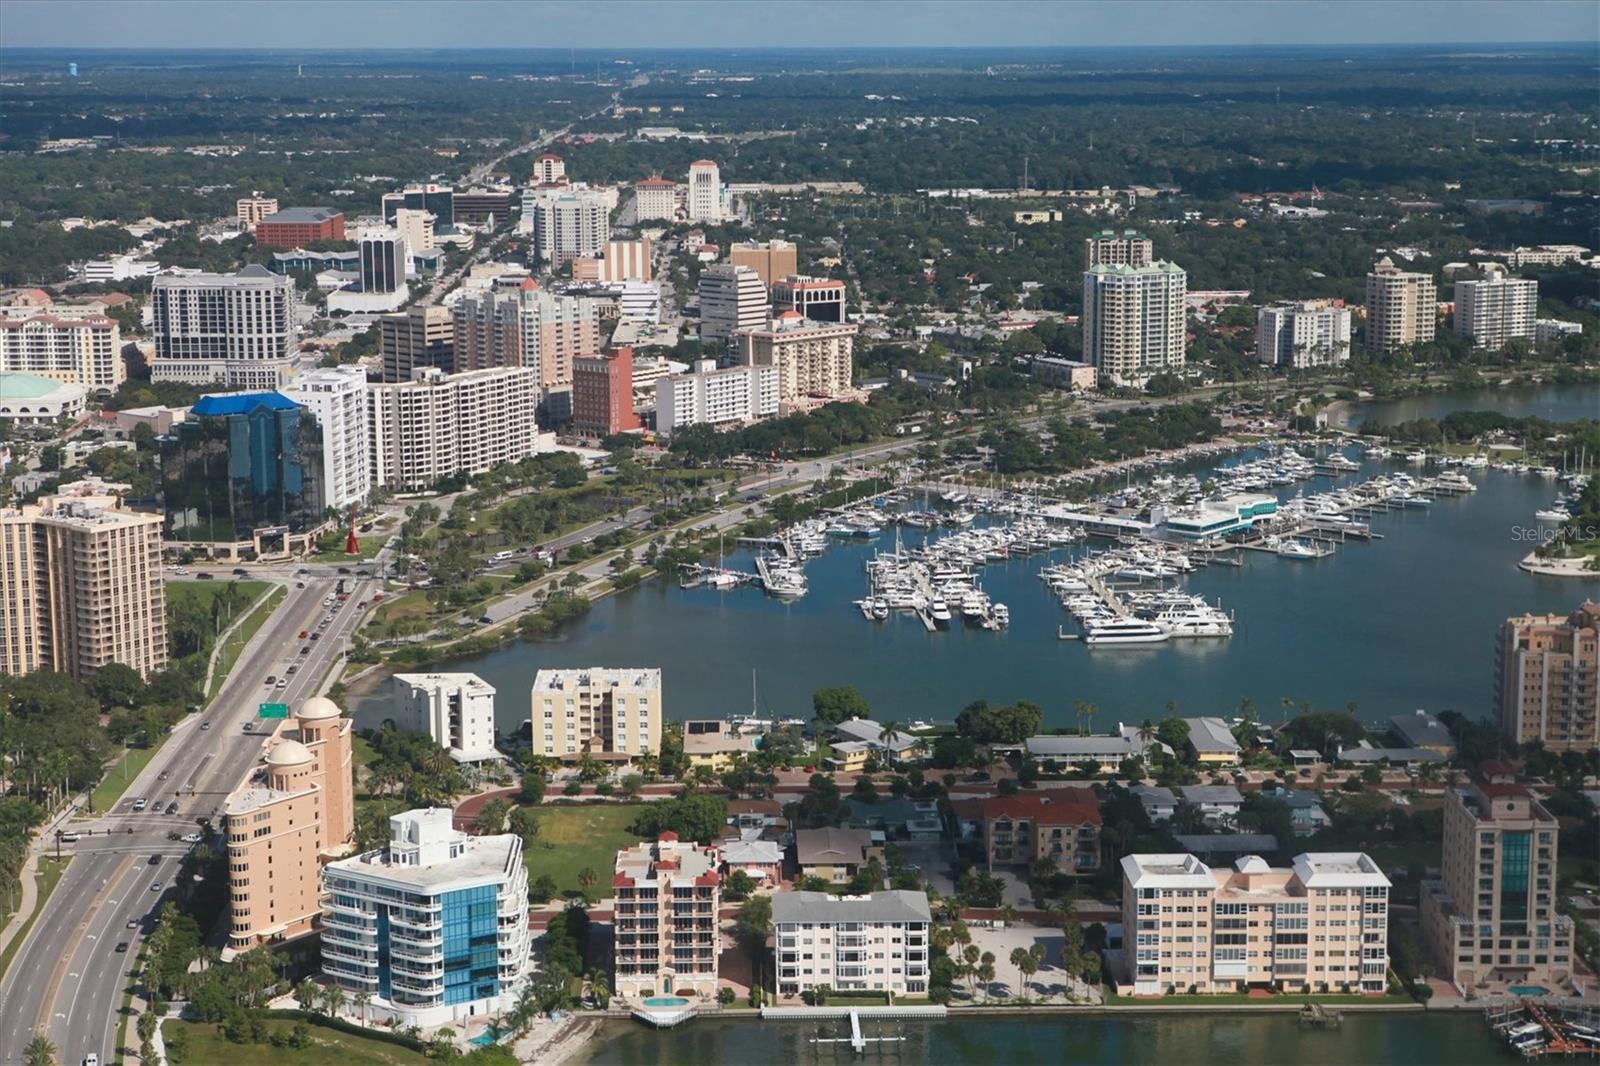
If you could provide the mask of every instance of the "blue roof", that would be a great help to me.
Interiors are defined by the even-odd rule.
[[[262,407],[272,410],[285,410],[299,408],[299,404],[277,392],[258,392],[204,396],[192,406],[191,413],[200,416],[220,416],[244,414]]]

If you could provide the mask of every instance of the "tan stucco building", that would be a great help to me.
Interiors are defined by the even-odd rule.
[[[1587,751],[1600,745],[1600,625],[1600,604],[1586,602],[1570,615],[1526,615],[1505,621],[1497,645],[1496,689],[1498,716],[1504,734],[1518,745],[1539,741],[1549,751]]]
[[[769,328],[736,329],[731,336],[738,364],[749,366],[776,366],[779,372],[779,407],[810,397],[838,397],[851,391],[853,377],[853,347],[858,328],[857,324],[818,322],[804,318],[798,312],[790,311],[776,316]]]
[[[718,915],[720,901],[719,858],[713,848],[680,841],[670,830],[653,843],[642,843],[616,853],[613,882],[615,905],[615,993],[622,998],[640,998],[686,992],[701,996],[716,995],[721,938]]]
[[[659,753],[663,718],[660,670],[639,668],[543,669],[536,674],[531,697],[531,753],[551,758],[575,760],[586,751],[596,756],[606,753],[637,755]]]

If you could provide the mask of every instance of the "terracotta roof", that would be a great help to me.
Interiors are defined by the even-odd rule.
[[[1029,818],[1041,824],[1101,824],[1101,816],[1097,798],[1090,788],[1069,788],[996,797],[972,801],[987,821],[1000,817]]]
[[[636,186],[643,187],[676,187],[676,182],[672,180],[657,176],[642,180],[636,183]]]

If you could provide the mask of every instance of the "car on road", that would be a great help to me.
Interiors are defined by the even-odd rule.
[[[100,1066],[99,1058],[97,1053],[91,1052],[82,1059],[82,1066]]]
[[[158,775],[158,780],[165,781],[170,777],[170,770],[163,770]]]
[[[301,648],[299,654],[303,656],[309,654],[311,650],[309,643]]]
[[[212,728],[212,723],[208,720],[201,722],[199,729],[204,730],[208,730]]]
[[[304,589],[306,586],[303,581],[296,581],[296,588],[300,589]]]
[[[299,667],[294,663],[287,668],[286,673],[288,675],[292,675],[297,673]]]
[[[213,575],[206,572],[199,572],[194,575],[198,580],[209,580],[213,579]]]
[[[128,920],[126,924],[126,929],[137,929],[140,924],[140,919],[136,917]]]
[[[117,944],[115,949],[116,953],[126,953],[129,949],[129,942],[125,941],[122,941]]]
[[[179,806],[178,802],[175,800],[170,802],[164,812],[168,815],[176,814]]]
[[[172,573],[176,575],[187,575],[189,572],[187,568],[180,566],[176,566],[172,568]]]
[[[141,812],[148,808],[149,803],[146,798],[141,797],[134,800],[132,806],[132,810],[136,812]]]
[[[299,639],[306,639],[308,636],[308,630],[303,629],[298,632]]]
[[[204,839],[201,833],[190,833],[181,837],[182,842],[191,844],[200,842]]]
[[[351,572],[350,568],[346,567],[339,567],[337,571],[338,575],[349,575]]]
[[[159,892],[162,888],[164,884],[160,881],[156,881],[152,883],[150,890],[153,892]]]
[[[280,678],[276,683],[274,687],[279,689],[287,687],[287,678]]]
[[[320,632],[316,632],[311,634],[309,639],[313,641],[320,640],[321,634]]]
[[[59,838],[61,842],[69,844],[76,843],[80,838],[80,834],[73,832],[61,832]]]
[[[232,569],[232,573],[236,576],[247,576],[249,571],[241,567],[237,567]]]
[[[162,860],[162,856],[158,854],[152,854],[148,860],[148,865],[156,866],[160,864]]]
[[[276,683],[277,679],[276,675],[267,675],[264,681],[265,684],[272,685]]]

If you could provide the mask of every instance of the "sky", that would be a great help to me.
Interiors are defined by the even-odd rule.
[[[1048,46],[1109,46],[1576,42],[1600,41],[1600,5],[1590,0],[1045,0],[651,0],[601,0],[544,2],[505,0],[0,0],[0,47],[90,48],[650,48]]]

